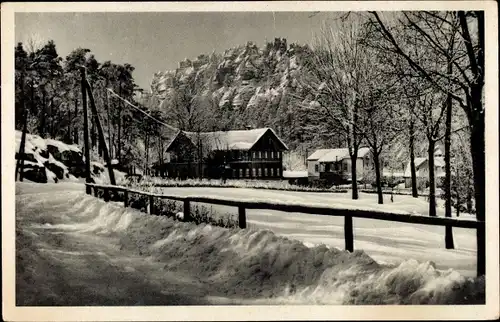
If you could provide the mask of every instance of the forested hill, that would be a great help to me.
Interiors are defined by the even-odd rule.
[[[77,48],[65,57],[59,56],[54,42],[50,41],[38,48],[20,43],[15,47],[16,113],[15,118],[17,130],[22,130],[26,115],[28,132],[46,138],[58,139],[66,143],[83,145],[83,120],[80,66],[85,67],[111,156],[124,165],[142,165],[164,160],[164,149],[176,130],[168,129],[143,114],[148,114],[178,129],[193,131],[203,131],[272,127],[286,143],[292,152],[297,152],[301,160],[316,148],[345,147],[345,137],[317,114],[311,113],[311,105],[318,91],[311,88],[309,81],[314,65],[311,61],[315,55],[309,45],[287,44],[286,39],[278,38],[260,47],[251,42],[217,53],[199,55],[196,59],[182,61],[176,70],[155,73],[152,79],[151,92],[138,88],[133,79],[134,66],[107,61],[99,62],[90,49]],[[406,161],[406,142],[393,142],[389,148],[397,154],[398,164]],[[100,150],[95,122],[90,123],[90,143],[96,155]],[[424,145],[416,144],[417,156],[424,154]],[[141,113],[130,106],[135,106],[147,112]]]
[[[155,73],[152,82],[152,95],[161,101],[160,109],[170,121],[179,128],[196,131],[240,129],[251,127],[272,127],[287,143],[291,149],[306,148],[322,145],[321,138],[315,138],[318,134],[307,130],[308,116],[305,112],[303,102],[307,96],[299,82],[307,61],[311,55],[311,49],[308,45],[288,44],[286,39],[275,38],[274,42],[269,42],[260,48],[252,42],[226,50],[221,54],[213,53],[209,55],[203,54],[192,60],[186,59],[180,62],[177,69]]]

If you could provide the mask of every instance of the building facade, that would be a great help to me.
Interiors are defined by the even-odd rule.
[[[417,186],[423,188],[428,187],[429,183],[429,163],[427,157],[418,157],[414,159],[416,174]],[[436,184],[438,185],[440,180],[443,180],[445,176],[445,164],[443,155],[442,150],[437,146],[434,152],[434,173],[436,180]],[[404,171],[405,188],[411,188],[412,181],[411,180],[411,171],[410,162],[409,160]]]
[[[283,172],[282,160],[283,154],[288,148],[271,128],[259,129],[229,131],[207,132],[196,133],[180,131],[173,139],[166,148],[168,162],[156,167],[158,174],[163,176],[182,179],[189,178],[226,178],[249,179],[281,179]]]
[[[352,167],[350,156],[347,148],[340,148],[338,149],[319,149],[317,150],[307,158],[308,174],[309,181],[312,182],[318,180],[325,180],[332,183],[337,184],[350,182],[352,175],[351,171]],[[357,174],[357,180],[362,180],[365,175],[370,171],[373,171],[373,163],[369,148],[360,148],[358,151],[358,157],[355,165]]]

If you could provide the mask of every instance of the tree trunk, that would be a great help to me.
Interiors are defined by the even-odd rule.
[[[468,213],[471,214],[473,211],[472,197],[472,192],[470,188],[468,188],[466,199],[466,208]]]
[[[352,181],[351,185],[352,189],[352,198],[353,200],[357,200],[359,198],[358,194],[357,183],[357,177],[356,164],[358,151],[357,150],[350,156],[351,162],[351,177]]]
[[[46,116],[45,95],[45,91],[46,90],[42,89],[42,98],[40,116],[39,126],[38,130],[39,134],[42,138],[45,138],[45,132]]]
[[[23,100],[22,105],[24,113],[23,114],[23,127],[19,151],[18,153],[19,157],[16,164],[16,169],[15,178],[17,181],[17,175],[19,172],[19,179],[22,183],[23,179],[24,173],[24,162],[25,146],[27,130],[28,111],[24,107],[24,99],[21,100]]]
[[[111,133],[111,125],[109,97],[109,93],[107,91],[106,93],[106,99],[107,97],[106,103],[107,117],[108,137],[108,144],[110,156],[111,159],[113,159],[113,149]],[[109,86],[109,82],[107,78],[106,80],[106,88],[110,87]]]
[[[75,144],[77,144],[79,143],[78,136],[78,98],[75,98],[75,102],[74,100],[75,106],[75,110],[74,115],[75,123],[74,130],[73,134],[74,138],[73,140]]]
[[[445,153],[444,157],[445,167],[444,193],[445,199],[445,217],[452,217],[451,190],[451,162],[450,158],[451,148],[451,134],[452,112],[452,97],[448,93],[446,101],[446,110],[445,131],[445,135],[444,139],[445,143]],[[454,249],[454,243],[452,230],[452,226],[446,226],[445,231],[445,245],[446,249]],[[448,63],[448,74],[451,75],[452,69],[451,63]]]
[[[485,143],[484,124],[484,119],[480,114],[478,119],[471,128],[471,137],[470,141],[473,167],[474,184],[476,212],[477,220],[484,221],[485,219],[485,156],[484,147]]]
[[[68,126],[66,136],[66,140],[68,144],[72,144],[71,128],[71,108],[68,104],[67,108],[68,106],[67,112],[68,110]]]
[[[410,121],[410,136],[409,140],[410,150],[410,165],[411,177],[412,195],[414,198],[418,198],[417,180],[416,173],[415,159],[414,148],[415,133],[414,130],[414,122],[413,117]]]
[[[434,154],[435,142],[431,139],[429,139],[428,158],[429,183],[429,216],[433,216],[432,217],[436,216],[436,201],[435,190],[436,186],[435,183],[434,158]]]
[[[145,140],[145,154],[146,160],[145,173],[147,174],[149,167],[148,168],[149,162],[149,136],[146,131]]]
[[[118,106],[118,117],[117,144],[117,148],[116,155],[117,153],[117,158],[121,165],[121,115],[122,103],[120,99]],[[122,94],[121,87],[121,82],[119,91],[120,95],[119,95],[121,98],[121,92]]]
[[[373,153],[375,169],[376,178],[376,182],[378,199],[378,204],[383,204],[383,196],[381,180],[380,161],[379,154],[375,152]]]
[[[484,147],[485,143],[484,122],[484,114],[477,112],[478,115],[474,124],[471,129],[471,141],[470,139],[472,157],[474,181],[474,193],[475,199],[476,217],[478,221],[485,222],[485,156]],[[478,249],[477,252],[477,271],[478,275],[485,275],[485,228],[483,227],[477,229],[477,245]]]

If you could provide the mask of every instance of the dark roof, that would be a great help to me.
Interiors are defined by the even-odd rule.
[[[263,135],[269,131],[274,135],[285,150],[289,150],[284,142],[280,139],[272,129],[268,128],[258,128],[260,129],[242,130],[221,131],[209,132],[188,132],[180,131],[171,141],[167,147],[167,152],[171,145],[182,132],[195,146],[199,139],[202,143],[204,148],[211,151],[220,150],[248,150],[252,148]]]

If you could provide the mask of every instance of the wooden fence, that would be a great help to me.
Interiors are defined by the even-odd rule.
[[[485,233],[485,223],[480,221],[445,217],[434,217],[401,213],[396,213],[355,209],[347,209],[337,208],[330,206],[317,206],[281,203],[274,203],[263,201],[243,201],[219,198],[192,196],[183,196],[163,194],[157,194],[119,186],[102,185],[86,183],[86,189],[88,195],[93,188],[94,196],[99,197],[98,191],[102,189],[104,201],[108,201],[112,198],[110,192],[120,192],[124,193],[124,206],[129,207],[129,194],[133,193],[147,197],[149,205],[149,214],[155,214],[154,203],[155,199],[165,199],[179,201],[183,202],[184,219],[190,218],[190,203],[193,202],[238,207],[238,219],[239,227],[243,229],[247,227],[246,220],[246,209],[264,209],[288,212],[293,212],[320,215],[344,217],[344,229],[345,249],[351,252],[354,251],[353,218],[360,218],[428,225],[474,229],[476,229],[478,236]],[[479,265],[480,260],[484,264],[485,259],[485,250],[481,248],[480,243],[478,243],[477,260]]]

